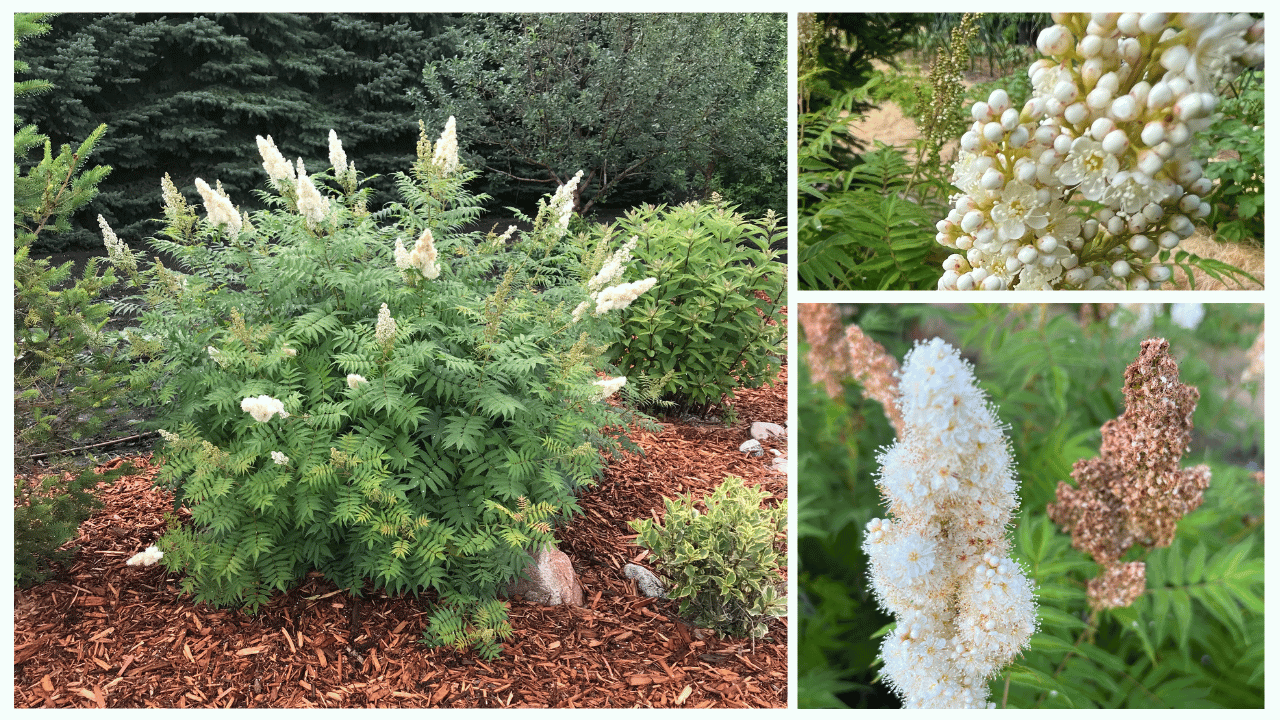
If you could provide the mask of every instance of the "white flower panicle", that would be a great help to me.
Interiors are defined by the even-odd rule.
[[[593,293],[621,279],[626,267],[631,257],[631,251],[635,249],[639,239],[633,235],[629,241],[612,254],[598,273],[588,282],[588,290]]]
[[[206,349],[208,356],[220,367],[225,367],[226,363],[226,359],[222,355],[221,351],[209,345]]]
[[[602,401],[615,393],[622,387],[626,385],[627,380],[625,376],[621,376],[614,378],[605,378],[594,382],[593,385],[599,389],[599,393],[597,399]]]
[[[261,395],[256,397],[248,397],[243,399],[241,405],[242,410],[249,413],[256,421],[265,423],[278,414],[282,419],[290,416],[284,409],[281,401],[266,395]]]
[[[218,226],[227,226],[229,235],[237,235],[242,226],[242,217],[220,186],[215,190],[200,178],[196,178],[195,185],[203,200],[209,222]]]
[[[293,165],[286,160],[277,148],[269,134],[265,139],[261,136],[256,137],[258,148],[263,160],[263,166],[274,186],[283,179],[294,183],[296,180]]]
[[[409,252],[404,245],[402,239],[397,238],[395,242],[394,254],[395,264],[397,268],[403,271],[411,267],[411,263],[409,259]]]
[[[417,268],[425,278],[431,279],[439,278],[440,268],[437,262],[437,254],[432,234],[429,229],[425,229],[417,241],[413,250],[406,256],[407,267]],[[397,260],[397,266],[400,267],[399,249],[403,249],[403,245],[398,243]]]
[[[126,244],[118,238],[103,216],[98,214],[98,222],[102,231],[105,245],[107,249],[109,262],[116,267],[130,271],[136,271],[136,260]]]
[[[652,277],[631,283],[626,283],[606,288],[595,297],[596,305],[595,314],[598,316],[615,309],[623,309],[627,307],[642,294],[656,285],[656,278]]]
[[[178,435],[170,431],[163,429],[159,429],[158,433],[165,441],[170,442],[178,442],[180,438]]]
[[[367,379],[361,375],[357,374],[349,374],[346,379],[349,389],[355,389],[362,384],[368,383]]]
[[[148,567],[153,565],[163,557],[163,553],[155,545],[151,545],[141,552],[136,554],[126,561],[127,566],[140,566]]]
[[[393,341],[396,335],[397,329],[396,321],[392,318],[387,304],[383,303],[379,311],[375,331],[375,337],[378,343],[385,346]]]
[[[591,304],[591,300],[583,301],[572,311],[572,319],[575,323],[581,320],[582,317],[589,308]]]
[[[1185,329],[1192,330],[1199,326],[1205,315],[1204,305],[1200,303],[1172,303],[1170,309],[1170,317],[1173,323]]]
[[[459,163],[456,130],[456,121],[454,117],[450,116],[442,133],[436,144],[431,163],[444,175],[453,174],[459,167]]]
[[[343,176],[347,171],[347,157],[342,147],[341,142],[337,136],[335,131],[331,129],[329,135],[329,159],[337,177]]]
[[[330,207],[328,199],[322,196],[309,176],[305,173],[305,167],[300,157],[297,162],[297,170],[298,174],[297,183],[297,205],[299,212],[306,218],[309,228],[323,221],[329,215]]]
[[[871,520],[866,529],[863,548],[870,558],[872,587],[882,607],[898,616],[897,629],[883,643],[884,676],[908,707],[984,707],[988,696],[987,682],[1026,646],[1037,625],[1032,584],[1008,555],[1007,525],[1017,504],[1017,483],[1003,430],[983,393],[975,385],[971,367],[946,342],[936,339],[917,345],[906,357],[899,375],[900,405],[906,427],[898,440],[880,455],[881,472],[877,482],[894,518]]]
[[[290,458],[282,452],[276,451],[271,451],[270,455],[273,461],[277,465],[285,466],[290,464]]]
[[[583,171],[579,170],[567,183],[558,187],[551,200],[549,206],[556,220],[555,228],[560,237],[567,233],[569,223],[574,212],[575,196],[578,186],[583,175]]]
[[[1054,13],[1055,25],[1040,32],[1037,47],[1044,56],[1029,67],[1033,93],[1021,109],[1012,107],[1008,93],[1000,88],[971,107],[972,126],[962,137],[951,180],[961,192],[952,198],[953,209],[937,226],[937,242],[957,251],[944,262],[938,289],[1152,289],[1169,279],[1171,272],[1160,260],[1194,232],[1194,219],[1208,216],[1212,182],[1203,174],[1203,160],[1192,155],[1193,136],[1207,127],[1218,100],[1214,87],[1263,57],[1263,23],[1245,14],[1183,13]],[[1104,205],[1083,222],[1078,215],[1082,200]]]

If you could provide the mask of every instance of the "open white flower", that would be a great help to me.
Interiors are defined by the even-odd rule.
[[[1100,200],[1107,187],[1107,182],[1119,171],[1119,162],[1115,155],[1102,150],[1101,143],[1090,138],[1082,137],[1074,140],[1071,145],[1071,149],[1065,160],[1056,173],[1058,179],[1067,186],[1077,186],[1082,196],[1088,200]]]
[[[1002,239],[1015,240],[1022,238],[1028,229],[1043,229],[1048,222],[1047,207],[1040,200],[1035,189],[1028,185],[1015,181],[1007,184],[991,210],[991,216],[994,221]]]

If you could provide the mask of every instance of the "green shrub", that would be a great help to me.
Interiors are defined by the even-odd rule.
[[[629,377],[644,376],[656,382],[653,390],[687,410],[701,414],[733,397],[735,387],[759,387],[775,378],[785,351],[785,324],[779,320],[786,305],[786,265],[774,261],[778,253],[770,247],[784,236],[772,212],[759,220],[749,220],[719,201],[706,204],[690,203],[674,207],[641,206],[629,212],[616,226],[621,235],[639,239],[631,252],[637,260],[627,278],[655,277],[658,285],[626,309],[620,340],[611,346],[606,357]],[[614,228],[606,228],[603,235],[608,239]]]
[[[22,476],[15,478],[14,498],[14,574],[15,586],[27,587],[47,579],[53,573],[53,563],[65,564],[75,556],[75,547],[67,544],[78,535],[78,526],[102,505],[92,493],[98,483],[111,481],[134,470],[132,465],[124,464],[114,470],[100,474],[93,468],[84,469],[74,476],[70,472],[50,473],[37,483],[30,483]]]
[[[575,490],[588,483],[622,442],[612,432],[644,420],[624,407],[600,402],[605,393],[597,358],[616,333],[617,314],[571,316],[591,275],[578,258],[593,256],[578,239],[564,244],[571,186],[543,205],[535,233],[480,237],[454,232],[479,211],[464,186],[475,174],[433,161],[432,143],[423,138],[413,170],[395,177],[403,201],[371,215],[354,169],[339,167],[305,180],[288,178],[287,161],[262,150],[277,176],[263,200],[278,209],[239,217],[215,189],[205,187],[219,223],[197,216],[165,178],[166,232],[151,243],[181,261],[183,274],[159,264],[137,275],[146,349],[153,357],[134,378],[162,410],[165,460],[161,477],[192,510],[192,526],[172,528],[159,542],[168,568],[187,573],[182,586],[200,601],[257,607],[314,568],[355,594],[368,583],[394,592],[432,590],[465,610],[494,597],[500,587],[519,576],[530,551],[552,545],[552,521],[577,513]],[[545,258],[553,246],[573,255],[567,262],[578,284],[549,283]],[[317,212],[320,195],[328,196],[329,212]],[[444,627],[441,640],[457,636]]]
[[[651,551],[669,584],[668,598],[681,600],[680,613],[694,622],[734,636],[763,637],[767,630],[764,619],[785,613],[786,602],[779,592],[779,558],[774,541],[786,531],[786,501],[769,508],[761,504],[772,495],[755,487],[745,486],[741,478],[730,476],[703,503],[705,510],[700,512],[692,495],[666,501],[662,523],[649,519],[632,521],[629,526],[638,533],[637,544]]]
[[[1204,175],[1215,181],[1215,187],[1207,197],[1213,209],[1207,221],[1218,239],[1236,242],[1245,241],[1264,243],[1265,222],[1264,173],[1259,170],[1264,167],[1264,74],[1262,70],[1248,71],[1232,85],[1235,95],[1224,98],[1212,124],[1198,141],[1200,155],[1209,159],[1204,168]]]
[[[100,125],[74,149],[66,144],[55,154],[50,140],[30,124],[15,130],[14,217],[14,378],[15,456],[26,455],[37,449],[48,449],[95,432],[105,419],[107,407],[121,396],[123,388],[118,375],[127,368],[122,354],[103,330],[111,312],[101,295],[117,281],[110,267],[99,276],[97,261],[89,260],[79,278],[72,280],[72,262],[54,268],[47,260],[31,258],[30,251],[39,238],[69,230],[69,216],[92,200],[111,167],[85,167],[107,129]],[[47,32],[46,15],[17,13],[14,17],[16,41]],[[15,84],[16,97],[49,91],[49,83],[30,79]],[[43,157],[23,171],[18,168],[36,147],[43,147]],[[27,72],[26,63],[15,61],[15,74]]]

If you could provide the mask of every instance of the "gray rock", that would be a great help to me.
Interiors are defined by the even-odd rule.
[[[745,442],[740,446],[739,451],[754,456],[764,456],[763,448],[761,444],[758,440],[753,439]]]
[[[753,422],[750,429],[750,435],[755,439],[761,442],[776,438],[786,438],[787,429],[784,427],[775,423],[761,422]]]
[[[529,601],[547,605],[569,604],[579,606],[584,605],[584,591],[568,556],[554,547],[530,555],[530,563],[525,568],[522,578],[512,582],[505,589],[507,596],[520,595]]]
[[[787,472],[788,459],[784,456],[780,456],[772,458],[772,468],[778,472],[786,474]]]
[[[666,598],[666,592],[662,583],[656,575],[642,566],[633,563],[629,563],[624,566],[623,573],[626,578],[635,580],[641,593],[647,597]]]

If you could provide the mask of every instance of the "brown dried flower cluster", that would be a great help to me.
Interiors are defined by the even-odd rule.
[[[899,436],[903,434],[904,423],[897,400],[898,382],[896,375],[899,365],[883,346],[865,335],[857,325],[843,326],[837,305],[822,303],[805,303],[798,305],[799,317],[811,348],[808,357],[811,375],[814,381],[823,384],[829,396],[835,398],[841,395],[841,380],[852,378],[862,385],[864,396],[878,401],[884,406],[886,416]]]
[[[1095,578],[1087,583],[1087,593],[1091,606],[1097,610],[1123,607],[1127,607],[1145,591],[1145,562],[1130,562],[1107,567]]]
[[[1189,443],[1192,426],[1191,417],[1200,395],[1197,389],[1179,383],[1177,363],[1168,353],[1168,342],[1163,339],[1144,339],[1139,358],[1125,370],[1125,414],[1104,424],[1100,457],[1075,462],[1072,475],[1078,486],[1059,483],[1056,502],[1046,508],[1051,519],[1071,532],[1074,547],[1091,555],[1105,570],[1098,580],[1098,590],[1090,583],[1090,600],[1095,608],[1108,607],[1104,602],[1130,593],[1116,589],[1119,582],[1133,583],[1133,575],[1118,575],[1112,567],[1132,545],[1167,546],[1173,541],[1177,520],[1200,505],[1211,474],[1205,465],[1181,469],[1178,464]]]

